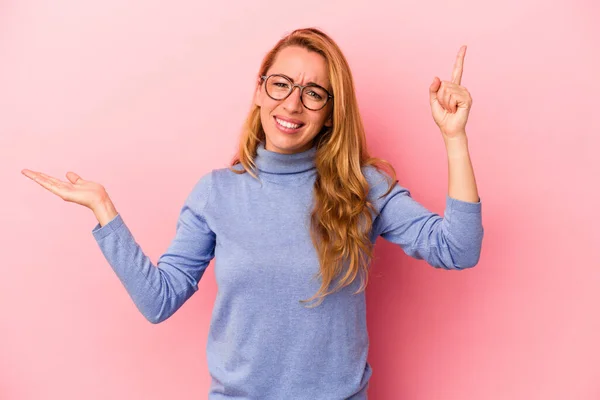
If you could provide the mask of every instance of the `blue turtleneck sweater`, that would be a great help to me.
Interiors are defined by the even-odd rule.
[[[136,242],[120,214],[104,226],[96,225],[92,232],[102,252],[142,314],[153,324],[168,319],[198,288],[198,284],[211,260],[215,258],[214,268],[218,290],[213,310],[206,352],[211,378],[210,399],[317,400],[367,399],[367,384],[372,372],[367,359],[369,342],[366,323],[365,293],[353,294],[360,285],[358,278],[352,285],[326,297],[322,304],[314,308],[306,308],[299,300],[308,299],[319,290],[319,282],[313,278],[319,267],[318,257],[310,238],[310,215],[316,171],[314,160],[316,149],[290,155],[267,151],[262,143],[257,150],[258,181],[247,173],[239,175],[226,168],[216,169],[200,178],[185,201],[178,218],[174,240],[155,265]],[[379,236],[399,245],[406,254],[437,267],[457,270],[475,266],[479,259],[483,235],[481,204],[461,201],[447,196],[444,217],[429,211],[413,199],[408,190],[397,183],[387,196],[379,198],[389,186],[382,172],[372,167],[364,167],[363,171],[370,185],[369,195],[379,214],[374,221],[371,236],[372,243]]]

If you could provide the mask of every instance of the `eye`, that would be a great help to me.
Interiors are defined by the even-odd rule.
[[[309,90],[307,93],[309,96],[316,100],[321,100],[323,97],[319,94],[313,90]]]
[[[286,83],[282,82],[277,82],[273,83],[274,86],[282,88],[287,88],[290,86]]]

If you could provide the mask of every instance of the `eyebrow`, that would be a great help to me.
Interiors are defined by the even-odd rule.
[[[326,88],[314,82],[310,81],[311,82],[307,82],[306,85],[312,85],[320,87],[324,89]],[[277,75],[281,75],[287,78],[294,83],[296,82],[290,77],[282,73],[278,74],[276,73]]]

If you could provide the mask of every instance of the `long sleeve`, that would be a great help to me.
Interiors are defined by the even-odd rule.
[[[203,212],[210,198],[212,173],[208,173],[201,178],[188,196],[181,210],[176,226],[176,234],[166,252],[161,255],[155,267],[141,248],[124,222],[120,214],[104,226],[96,225],[92,233],[105,257],[124,286],[140,312],[152,323],[158,323],[167,319],[185,303],[198,288],[198,284],[206,268],[214,256],[216,236],[206,222]]]
[[[372,182],[370,196],[379,212],[374,221],[373,228],[374,237],[381,236],[385,239],[400,246],[406,254],[416,259],[422,259],[432,266],[447,269],[462,269],[475,266],[479,262],[484,232],[482,224],[481,199],[476,203],[466,202],[446,196],[446,205],[444,217],[430,211],[412,198],[409,190],[401,186],[396,182],[391,192],[384,197],[380,198],[388,189],[388,176],[372,167],[365,170],[366,179]]]

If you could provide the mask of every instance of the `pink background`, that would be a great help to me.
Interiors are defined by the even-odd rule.
[[[250,107],[254,78],[264,53],[284,34],[298,27],[317,26],[332,34],[351,63],[372,153],[391,161],[416,200],[442,214],[447,190],[447,164],[442,138],[431,117],[427,90],[435,75],[448,81],[459,45],[468,46],[462,83],[475,99],[467,129],[483,210],[485,237],[481,260],[475,268],[464,272],[441,271],[406,256],[399,247],[379,239],[367,296],[373,372],[369,399],[451,400],[480,399],[600,399],[600,271],[598,215],[598,176],[600,64],[596,2],[563,0],[390,2],[307,1],[292,3],[257,1],[198,2],[194,1],[59,1],[0,1],[0,149],[2,277],[0,281],[0,399],[125,399],[206,398],[209,382],[204,349],[216,287],[211,263],[196,293],[171,319],[153,326],[139,313],[101,253],[90,232],[97,222],[90,210],[61,200],[19,173],[25,167],[64,179],[68,170],[104,185],[144,251],[156,262],[173,237],[180,206],[200,175],[226,165],[233,155],[243,119]]]

